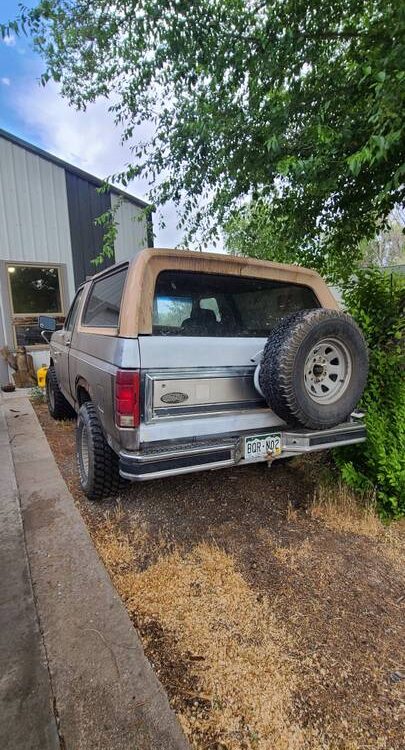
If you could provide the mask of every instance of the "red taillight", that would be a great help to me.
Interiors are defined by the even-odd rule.
[[[139,404],[140,382],[139,371],[118,370],[116,374],[115,387],[115,413],[116,423],[118,427],[135,427],[139,426],[140,418],[140,408]]]

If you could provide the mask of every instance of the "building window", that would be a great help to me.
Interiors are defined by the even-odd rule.
[[[22,314],[62,314],[59,269],[54,267],[11,265],[7,265],[10,286],[12,310],[15,315]]]
[[[24,265],[10,262],[7,266],[7,273],[9,285],[12,321],[16,346],[45,345],[37,325],[37,318],[41,313],[55,316],[57,320],[57,328],[62,327],[64,314],[62,300],[62,287],[59,267],[54,266],[34,265]]]

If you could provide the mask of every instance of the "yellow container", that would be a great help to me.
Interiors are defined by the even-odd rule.
[[[37,370],[37,376],[38,386],[41,388],[45,388],[46,376],[46,375],[48,368],[44,363],[42,367]]]

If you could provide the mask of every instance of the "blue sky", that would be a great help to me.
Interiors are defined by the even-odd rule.
[[[34,134],[30,132],[29,123],[24,123],[13,104],[13,89],[17,83],[21,83],[26,79],[35,76],[41,68],[41,61],[30,49],[26,39],[17,40],[14,34],[10,39],[0,42],[0,127],[11,131],[17,135],[31,141]],[[0,22],[5,22],[16,15],[18,8],[18,3],[13,0],[3,0],[0,4]],[[37,72],[33,73],[33,62]],[[27,2],[28,6],[33,3]],[[36,143],[40,144],[37,139]]]
[[[38,80],[44,66],[39,56],[32,51],[29,39],[13,35],[0,43],[0,127],[30,142],[91,173],[103,178],[120,170],[130,158],[129,149],[120,145],[120,132],[115,128],[104,101],[99,101],[91,105],[85,113],[74,111],[61,96],[55,83],[50,83],[44,88],[39,85]],[[169,205],[161,212],[167,227],[159,229],[157,216],[154,221],[156,237],[155,245],[174,247],[182,238],[176,227],[177,219],[174,207]],[[0,24],[16,17],[18,10],[18,0],[0,0]],[[148,187],[144,180],[136,180],[126,189],[138,197],[145,198]],[[35,0],[24,0],[25,6],[35,6]]]

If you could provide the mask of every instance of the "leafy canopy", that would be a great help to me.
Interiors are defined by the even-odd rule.
[[[383,220],[404,194],[404,145],[401,115],[404,98],[404,4],[398,0],[267,0],[41,0],[33,10],[23,9],[13,28],[27,30],[47,63],[43,83],[50,78],[60,81],[63,94],[80,109],[99,96],[107,97],[124,139],[134,144],[134,162],[120,178],[124,183],[141,172],[153,182],[152,199],[161,203],[173,198],[181,207],[185,226],[224,225],[250,198],[266,209],[276,247],[309,253],[315,265],[328,256],[340,274],[353,261],[359,239],[373,235],[377,220]],[[155,131],[148,144],[136,143],[136,125],[151,122]]]

